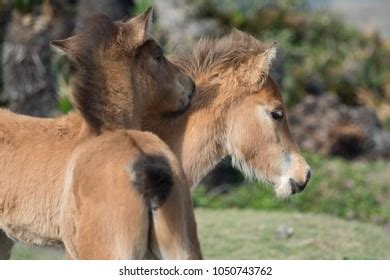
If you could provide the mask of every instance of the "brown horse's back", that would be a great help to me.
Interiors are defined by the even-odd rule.
[[[173,155],[166,145],[155,136],[149,133],[122,130],[113,132],[107,132],[97,137],[92,138],[79,145],[73,152],[65,173],[65,180],[62,212],[60,220],[62,237],[67,251],[71,258],[84,259],[139,259],[144,257],[148,246],[152,211],[156,211],[165,204],[165,200],[170,196],[171,188],[175,188],[174,192],[183,187],[179,185],[183,180],[179,165],[172,159]],[[185,216],[177,206],[175,211]],[[173,235],[171,245],[176,242]],[[180,206],[181,200],[174,203]],[[185,229],[178,231],[185,234]]]
[[[62,238],[68,253],[72,258],[83,259],[127,259],[142,258],[145,253],[148,239],[149,223],[148,211],[142,197],[132,185],[129,177],[128,170],[130,159],[138,156],[139,150],[127,139],[125,131],[120,133],[108,133],[89,140],[79,145],[73,152],[65,174],[65,180],[62,213],[60,218]]]
[[[167,165],[162,168],[170,169],[170,165],[165,155],[166,148],[159,150],[160,143],[156,142],[152,134],[121,130],[113,132],[107,132],[102,135],[90,139],[79,145],[73,152],[65,174],[65,180],[62,212],[60,220],[62,238],[68,253],[72,258],[83,259],[142,259],[145,255],[149,239],[149,231],[150,223],[149,214],[151,210],[146,193],[142,192],[143,184],[149,182],[139,182],[142,166],[138,166],[134,169],[135,165],[146,156],[159,156],[164,159]],[[149,189],[154,187],[149,185]]]

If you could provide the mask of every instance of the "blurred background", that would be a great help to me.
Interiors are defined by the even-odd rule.
[[[87,16],[102,11],[114,20],[137,14],[152,4],[155,10],[153,32],[169,53],[181,45],[191,45],[204,35],[219,36],[228,33],[233,27],[249,32],[260,40],[280,43],[272,75],[279,85],[289,112],[290,125],[312,168],[314,174],[305,192],[285,200],[275,198],[270,187],[258,182],[245,182],[239,172],[230,167],[230,159],[226,159],[202,181],[200,186],[194,190],[193,195],[202,246],[206,258],[235,259],[390,259],[390,18],[390,1],[382,0],[243,0],[239,1],[221,0],[95,0],[0,0],[0,41],[1,53],[0,106],[19,113],[42,117],[57,116],[73,109],[69,98],[71,73],[68,61],[54,54],[49,47],[49,40],[66,38],[78,30]],[[30,248],[18,244],[13,251],[12,258],[62,258],[62,253],[57,250]]]

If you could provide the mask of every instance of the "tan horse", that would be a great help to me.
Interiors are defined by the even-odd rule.
[[[179,159],[191,184],[195,185],[224,157],[231,156],[234,164],[249,178],[253,178],[273,184],[277,197],[285,197],[303,190],[311,176],[310,168],[300,153],[299,149],[292,136],[288,124],[286,112],[278,87],[269,75],[271,63],[276,53],[276,47],[263,44],[248,34],[236,30],[229,35],[218,39],[203,39],[191,50],[176,54],[173,60],[182,70],[193,78],[197,86],[190,109],[183,114],[174,118],[143,118],[143,129],[153,132],[166,142]]]
[[[216,40],[206,39],[199,42],[192,50],[177,54],[173,61],[195,80],[197,87],[190,109],[182,115],[174,118],[145,118],[143,124],[143,129],[153,132],[166,142],[178,158],[192,186],[196,185],[223,157],[231,156],[234,165],[250,179],[255,178],[273,185],[276,195],[283,198],[295,193],[303,191],[311,176],[310,168],[301,154],[290,132],[285,109],[278,87],[269,76],[270,67],[276,52],[275,46],[266,46],[248,34],[235,30],[232,34]],[[155,234],[167,235],[163,231]],[[153,226],[158,226],[158,222]]]
[[[181,112],[187,108],[194,86],[193,81],[165,58],[159,45],[148,35],[150,9],[142,15],[125,22],[112,23],[106,16],[97,16],[91,19],[84,32],[66,40],[53,42],[55,46],[63,51],[71,58],[77,68],[74,93],[76,104],[82,114],[71,114],[58,119],[42,119],[16,115],[6,111],[0,111],[0,164],[1,168],[0,195],[0,227],[11,237],[27,244],[42,245],[65,245],[68,255],[73,258],[139,258],[144,256],[149,237],[149,210],[156,212],[153,217],[163,217],[168,213],[174,213],[170,217],[172,223],[181,224],[180,231],[170,227],[173,240],[177,240],[177,247],[159,238],[153,239],[163,258],[201,258],[198,239],[189,240],[184,230],[185,221],[193,218],[191,205],[182,203],[190,200],[188,186],[182,174],[180,165],[164,143],[152,134],[122,129],[139,128],[140,120],[147,114],[159,115]],[[111,214],[121,214],[118,220],[124,231],[116,235],[107,235],[115,244],[108,241],[101,247],[102,239],[93,239],[101,222],[114,220],[96,219],[101,206]],[[120,205],[122,211],[110,213],[109,204],[114,208],[119,206],[110,196],[105,196],[107,191],[112,191],[112,197],[122,198],[122,202],[127,201],[128,209],[125,204]],[[90,202],[90,185],[99,185],[94,194],[99,200],[93,200],[95,207],[85,208]],[[97,227],[86,236],[86,231],[93,221]],[[137,224],[142,217],[142,228],[132,227]],[[107,224],[99,232],[109,229],[111,225]],[[103,170],[95,170],[97,162]],[[99,240],[98,248],[91,245]]]

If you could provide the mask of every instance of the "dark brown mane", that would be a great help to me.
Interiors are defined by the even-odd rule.
[[[96,14],[86,19],[82,27],[80,32],[83,36],[79,42],[79,51],[83,54],[88,55],[90,52],[95,50],[100,47],[104,47],[104,45],[111,41],[117,32],[117,27],[114,22],[104,14]]]
[[[236,66],[245,61],[249,58],[262,53],[266,50],[267,46],[260,42],[250,35],[244,32],[235,29],[231,34],[220,38],[203,38],[195,45],[193,49],[187,50],[182,50],[172,56],[173,61],[183,69],[188,74],[195,78],[200,74],[206,74],[205,73],[211,77],[219,74],[223,70]]]
[[[102,66],[98,57],[101,50],[110,42],[111,42],[117,31],[115,24],[105,15],[100,14],[91,17],[86,21],[84,27],[81,32],[80,40],[77,41],[77,47],[78,51],[75,55],[75,66],[76,70],[75,77],[73,94],[76,104],[76,106],[92,128],[99,132],[104,124],[105,109],[108,102],[106,94],[108,90],[107,88],[106,77],[102,70]]]

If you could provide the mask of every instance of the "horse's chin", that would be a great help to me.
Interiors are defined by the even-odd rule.
[[[279,183],[274,186],[275,193],[278,198],[284,199],[292,195],[292,190],[288,180],[288,178],[282,178]]]

